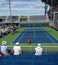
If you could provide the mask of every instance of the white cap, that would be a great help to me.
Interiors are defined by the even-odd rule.
[[[16,42],[16,45],[19,45],[19,42]]]
[[[2,45],[6,45],[8,43],[6,41],[2,41]]]
[[[41,46],[41,44],[38,44],[38,46]]]

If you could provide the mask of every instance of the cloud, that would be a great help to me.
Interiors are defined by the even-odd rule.
[[[13,8],[10,9],[13,10],[18,10],[16,11],[25,10],[39,10],[37,11],[41,10],[44,10],[44,8],[35,8],[37,7],[33,8],[17,8],[13,7]],[[0,8],[0,10],[11,10],[7,7],[3,7],[5,8]]]
[[[45,7],[45,4],[42,3],[41,0],[23,0],[22,1],[21,0],[18,2],[18,0],[16,1],[16,0],[14,1],[14,0],[11,2],[11,10],[13,12],[14,15],[17,12],[25,11],[25,12],[22,13],[20,14],[26,14],[28,12],[29,13],[32,12],[32,14],[36,14],[36,12],[39,13],[41,11],[44,12],[44,7]],[[0,11],[3,11],[3,13],[5,13],[4,11],[9,11],[10,9],[9,9],[9,2],[6,2],[6,0],[1,0],[1,2],[0,2]],[[14,12],[14,11],[16,11]],[[28,11],[26,12],[26,11]],[[4,2],[3,2],[4,1]],[[26,13],[25,12],[26,12]]]
[[[11,5],[11,9],[14,10],[38,10],[44,8],[44,4],[39,4],[36,2],[12,2]],[[6,5],[2,8],[1,6],[1,10],[5,10],[6,8],[8,11],[9,5],[9,4]],[[5,4],[6,4],[6,3],[5,2]]]

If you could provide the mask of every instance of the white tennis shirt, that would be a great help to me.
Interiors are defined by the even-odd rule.
[[[41,47],[39,46],[38,45],[35,49],[35,55],[42,55],[42,51],[43,51]]]
[[[0,49],[3,54],[7,54],[8,53],[7,48],[7,46],[3,45],[3,47],[2,45]]]
[[[21,47],[19,46],[15,46],[13,47],[14,53],[14,55],[19,55],[21,50]]]

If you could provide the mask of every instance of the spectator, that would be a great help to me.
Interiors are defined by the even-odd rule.
[[[14,56],[15,55],[23,54],[22,53],[21,47],[20,47],[18,42],[17,41],[16,46],[13,47]]]
[[[0,28],[0,37],[2,37],[2,32]]]
[[[42,51],[41,44],[37,44],[39,45],[35,48],[35,55],[42,55]]]
[[[6,45],[7,42],[6,41],[2,41],[2,45],[0,49],[1,52],[0,53],[2,53],[2,55],[7,56],[10,54],[8,52],[10,51]]]

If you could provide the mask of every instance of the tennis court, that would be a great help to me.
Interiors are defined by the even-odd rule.
[[[58,43],[58,40],[57,40],[51,35],[43,28],[39,29],[27,29],[22,32],[13,42],[14,43],[18,42],[21,43],[27,43],[28,38],[31,38],[33,44],[34,43]]]
[[[15,56],[13,55],[5,57],[0,57],[0,65],[8,65],[6,64],[11,65],[58,65],[58,53],[53,53],[47,54],[47,53],[40,56],[35,56],[34,53],[23,53],[23,55]]]

